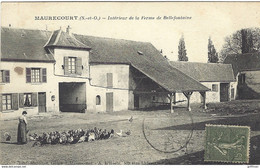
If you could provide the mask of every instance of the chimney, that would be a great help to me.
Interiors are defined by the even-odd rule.
[[[70,30],[71,28],[68,24],[68,27],[66,29],[66,34],[67,32],[70,36],[72,34]]]

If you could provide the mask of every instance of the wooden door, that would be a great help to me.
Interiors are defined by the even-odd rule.
[[[139,108],[139,95],[134,95],[134,108],[137,109]]]
[[[113,92],[108,92],[110,93],[106,93],[106,111],[109,112],[113,112]]]
[[[38,108],[39,112],[46,112],[46,93],[44,92],[39,92],[38,95]]]
[[[220,86],[220,101],[222,102],[229,101],[229,84],[227,83],[221,83]]]

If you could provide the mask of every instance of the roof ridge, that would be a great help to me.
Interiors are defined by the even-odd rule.
[[[205,62],[207,63],[201,62],[195,62],[181,61],[169,61],[172,63],[180,63],[189,64],[187,63],[194,64],[201,64],[210,65],[208,64],[213,65],[225,65],[223,66],[228,65],[230,64],[216,63],[211,63]]]
[[[73,33],[70,35],[68,35],[82,45],[87,46],[85,47],[90,47],[86,45],[75,37]],[[65,31],[64,33],[66,33]]]
[[[11,29],[20,30],[24,30],[37,31],[41,31],[50,32],[50,33],[54,31],[46,30],[38,29],[24,28],[11,27],[1,26],[1,30],[2,28],[5,29]]]
[[[133,42],[147,43],[151,44],[151,42],[145,41],[139,41],[133,40],[123,39],[108,37],[97,36],[87,35],[73,33],[73,35],[81,36],[90,37],[99,38],[113,40],[119,40]]]
[[[73,35],[84,36],[99,38],[108,39],[115,40],[119,40],[133,42],[147,43],[152,44],[151,42],[147,41],[139,41],[126,39],[122,39],[109,37],[96,36],[88,35],[73,33],[72,33]],[[52,33],[53,32],[58,30],[52,30],[53,31],[49,30],[36,29],[26,28],[17,28],[11,27],[1,26],[1,28],[9,29],[24,30],[39,31],[43,31]],[[58,29],[60,30],[63,32],[65,32],[61,30],[62,29]],[[76,37],[75,39],[77,40]],[[82,44],[84,44],[83,42]]]

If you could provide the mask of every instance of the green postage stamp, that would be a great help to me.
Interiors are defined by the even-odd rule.
[[[248,163],[249,161],[249,157],[250,135],[250,127],[246,126],[221,125],[207,125],[206,123],[206,127],[205,134],[206,132],[205,150],[204,161],[226,162],[237,163]]]

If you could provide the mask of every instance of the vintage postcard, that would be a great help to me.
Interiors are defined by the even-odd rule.
[[[1,2],[1,50],[0,75],[0,164],[9,166],[16,165],[22,166],[31,165],[199,165],[247,164],[255,167],[260,164],[260,19],[260,2],[255,2]]]

